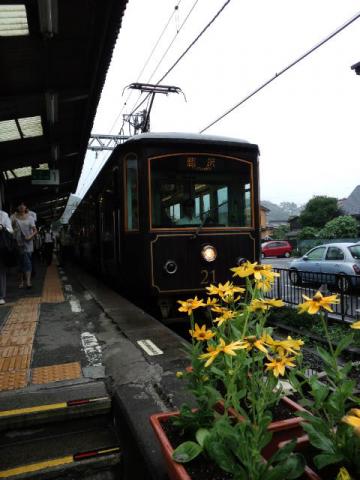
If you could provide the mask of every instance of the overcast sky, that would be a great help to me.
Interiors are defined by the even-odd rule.
[[[261,199],[276,202],[289,201],[304,205],[313,195],[328,195],[340,198],[347,197],[360,182],[359,145],[360,79],[350,67],[360,61],[360,18],[354,23],[224,119],[209,129],[206,133],[242,138],[258,144],[260,148],[260,176]],[[179,86],[185,92],[187,103],[181,95],[156,96],[151,117],[151,131],[171,131],[198,132],[240,100],[359,12],[359,0],[232,0],[211,27],[162,83]],[[94,124],[93,133],[118,133],[122,123],[121,113],[129,113],[137,100],[139,95],[134,91],[124,108],[128,92],[122,95],[124,87],[135,81],[148,82],[155,67],[196,0],[182,0],[151,60],[142,75],[138,77],[155,43],[179,0],[129,0]],[[198,0],[194,9],[170,50],[151,80],[156,83],[224,3],[226,0]],[[85,162],[77,193],[82,195],[109,154],[99,153],[97,160],[90,151]]]

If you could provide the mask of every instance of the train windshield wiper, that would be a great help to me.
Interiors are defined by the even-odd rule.
[[[191,238],[194,239],[196,239],[199,233],[202,229],[207,220],[208,220],[209,216],[210,213],[217,210],[222,206],[228,204],[228,201],[226,201],[222,203],[213,208],[208,210],[205,212],[204,213],[204,217],[202,221],[196,230],[194,234]]]

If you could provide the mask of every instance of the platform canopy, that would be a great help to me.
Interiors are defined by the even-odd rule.
[[[75,190],[80,175],[95,114],[125,9],[127,0],[40,0],[6,1],[0,0],[0,178],[2,202],[6,209],[11,209],[23,200],[44,219],[48,221],[59,217],[65,207],[69,194]]]

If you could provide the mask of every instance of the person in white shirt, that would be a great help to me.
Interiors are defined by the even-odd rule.
[[[195,205],[195,203],[193,199],[186,199],[182,204],[182,217],[175,223],[178,225],[199,225],[200,223],[200,219],[194,215]]]
[[[0,305],[1,305],[5,304],[6,288],[6,267],[3,262],[1,258],[0,259]],[[13,231],[11,223],[8,214],[2,210],[0,210],[0,228],[4,228],[6,229],[11,233],[13,233]]]

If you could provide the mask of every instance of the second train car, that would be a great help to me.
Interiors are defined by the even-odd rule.
[[[115,287],[143,306],[158,305],[163,318],[176,315],[176,300],[203,294],[206,286],[228,280],[231,274],[229,270],[243,259],[258,260],[260,244],[258,168],[259,149],[257,145],[239,139],[194,134],[148,133],[134,136],[116,148],[77,209],[71,221],[75,244],[75,253],[80,262],[93,268]]]

